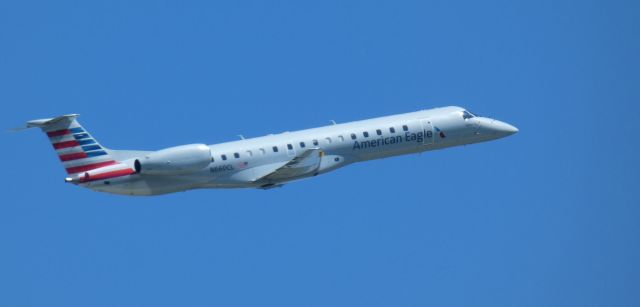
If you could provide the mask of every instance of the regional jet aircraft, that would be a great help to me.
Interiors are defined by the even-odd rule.
[[[84,128],[77,122],[77,114],[27,121],[27,128],[38,127],[46,133],[68,174],[66,182],[104,192],[128,195],[157,195],[199,188],[258,188],[267,189],[281,186],[285,183],[329,172],[353,163],[493,140],[511,135],[519,131],[514,126],[491,118],[477,116],[461,107],[445,107],[326,126],[211,145],[195,144],[172,147],[156,151],[113,150],[105,148]]]

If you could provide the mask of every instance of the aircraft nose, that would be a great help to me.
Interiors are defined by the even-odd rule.
[[[496,120],[493,120],[490,126],[491,126],[491,130],[492,130],[497,134],[501,136],[508,136],[516,133],[520,130],[514,126],[504,122]]]

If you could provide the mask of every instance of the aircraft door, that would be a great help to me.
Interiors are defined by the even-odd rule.
[[[434,137],[433,126],[430,119],[426,118],[424,118],[420,120],[422,127],[424,138],[423,145],[428,145],[433,144],[434,140]]]

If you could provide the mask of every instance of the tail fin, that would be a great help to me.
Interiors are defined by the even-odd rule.
[[[27,122],[27,128],[38,127],[42,129],[47,135],[66,170],[69,175],[85,172],[102,167],[112,165],[117,163],[105,148],[98,143],[77,121],[78,114],[70,114],[53,118],[33,120]]]

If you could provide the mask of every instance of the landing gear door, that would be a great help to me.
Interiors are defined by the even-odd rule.
[[[426,118],[420,119],[420,121],[422,126],[423,134],[424,138],[423,145],[428,145],[433,144],[434,140],[434,137],[433,126],[430,119]]]

